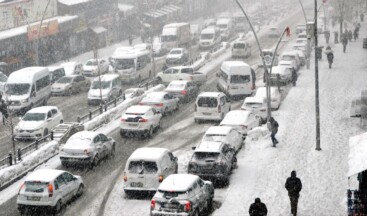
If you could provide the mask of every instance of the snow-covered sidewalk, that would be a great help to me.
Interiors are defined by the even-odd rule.
[[[238,154],[238,169],[234,171],[227,193],[221,201],[223,205],[212,215],[247,215],[250,204],[258,197],[267,205],[270,216],[277,215],[290,215],[290,202],[284,185],[292,170],[296,170],[303,184],[303,188],[299,202],[297,215],[314,216],[329,216],[346,215],[346,190],[348,186],[347,176],[348,168],[349,137],[364,132],[359,126],[359,120],[350,118],[349,113],[351,98],[360,95],[361,90],[366,88],[367,72],[367,62],[365,61],[367,50],[362,48],[362,38],[367,36],[367,23],[362,23],[359,39],[348,44],[346,53],[342,53],[342,44],[330,44],[334,51],[334,63],[332,69],[328,68],[325,54],[319,63],[321,142],[322,151],[315,151],[315,89],[314,62],[312,61],[310,70],[302,69],[296,87],[292,87],[278,111],[273,113],[274,117],[280,124],[278,135],[279,143],[276,148],[271,147],[270,136],[261,137],[257,140],[248,139],[244,149]],[[326,46],[323,35],[319,35],[321,45]]]

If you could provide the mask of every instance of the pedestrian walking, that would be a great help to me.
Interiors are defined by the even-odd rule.
[[[289,199],[290,197],[291,210],[291,214],[293,214],[295,216],[297,215],[297,209],[298,201],[300,194],[301,189],[302,191],[302,185],[301,181],[296,175],[296,171],[292,171],[291,173],[291,177],[287,178],[285,185],[286,190],[287,188]]]
[[[365,21],[364,20],[364,14],[362,12],[360,16],[361,22]]]
[[[250,216],[266,216],[267,214],[267,208],[265,204],[261,202],[260,198],[256,198],[254,203],[251,204],[249,210],[249,212]]]
[[[276,145],[278,142],[278,141],[275,137],[276,133],[277,135],[279,125],[277,121],[272,117],[270,117],[268,124],[267,123],[268,128],[271,132],[271,138],[273,145],[273,147],[276,147]]]
[[[133,38],[131,34],[130,33],[128,37],[129,45],[130,46],[132,46],[133,40]]]
[[[328,30],[327,29],[324,33],[325,38],[327,45],[329,43],[330,35],[330,31]]]
[[[349,30],[348,33],[348,38],[349,42],[351,42],[353,38],[353,34],[351,30]]]
[[[335,39],[334,37],[334,43],[337,44],[339,43],[338,38],[338,31],[335,31],[334,34]]]
[[[298,77],[296,70],[293,68],[292,71],[292,82],[293,86],[296,86],[296,84]]]
[[[333,62],[334,57],[333,52],[330,46],[327,46],[326,51],[325,49],[325,54],[326,54],[329,65],[329,68],[330,70]]]
[[[342,38],[342,42],[341,40],[343,46],[343,50],[344,54],[346,51],[346,47],[348,43],[348,38],[346,37],[348,37],[345,33]]]
[[[354,38],[354,40],[355,42],[358,37],[358,28],[357,26],[354,30],[353,34]]]

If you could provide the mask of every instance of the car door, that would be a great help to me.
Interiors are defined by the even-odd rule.
[[[172,74],[173,68],[169,68],[167,69],[163,72],[163,76],[160,78],[162,78],[162,82],[165,83],[169,83],[172,79],[173,81],[173,76]]]
[[[57,109],[53,109],[51,110],[52,118],[50,124],[50,128],[54,128],[55,127],[60,123],[61,119],[61,117]]]
[[[152,109],[147,112],[146,115],[148,115],[152,120],[153,127],[157,127],[159,123],[161,114],[157,112],[153,107]]]
[[[54,180],[55,191],[58,191],[58,194],[60,194],[62,199],[68,200],[68,197],[70,193],[71,189],[70,184],[69,186],[64,178],[62,173]],[[58,198],[60,197],[55,197]]]
[[[171,111],[174,110],[174,107],[172,98],[170,94],[166,93],[163,97],[163,102],[167,110],[167,111]]]
[[[74,176],[69,173],[66,172],[62,174],[63,177],[66,183],[67,187],[67,192],[66,199],[69,200],[73,198],[76,190],[78,189],[78,186],[74,180]],[[64,201],[66,201],[65,199]]]
[[[109,140],[108,137],[103,134],[99,134],[101,141],[103,150],[105,154],[105,156],[111,153],[112,149],[112,144]]]
[[[101,139],[99,135],[96,135],[93,139],[93,145],[95,150],[95,154],[98,154],[99,155],[99,159],[103,158],[105,153],[103,151]]]

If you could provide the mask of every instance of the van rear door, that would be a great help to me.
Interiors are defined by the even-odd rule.
[[[218,99],[215,97],[199,97],[198,101],[197,102],[197,111],[198,115],[209,116],[213,116],[211,115],[217,114],[218,110],[217,108],[219,103],[218,104]]]
[[[136,161],[130,161],[128,167],[127,183],[126,187],[129,188],[131,188],[135,190],[145,190],[146,185],[145,182],[145,176],[144,169],[143,165],[144,161],[134,160]]]
[[[230,95],[251,95],[253,86],[252,85],[252,81],[251,74],[231,74],[229,78],[230,86],[228,91]]]

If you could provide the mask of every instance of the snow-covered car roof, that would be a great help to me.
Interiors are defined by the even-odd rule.
[[[226,126],[214,126],[210,127],[206,132],[205,135],[212,134],[225,135],[229,133],[232,129],[232,127]]]
[[[183,192],[184,192],[191,188],[191,187],[196,181],[200,179],[197,175],[187,174],[172,174],[167,177],[167,178],[163,180],[163,182],[159,185],[158,190],[164,191]]]
[[[266,87],[258,87],[255,94],[255,97],[261,97],[266,98]],[[271,95],[273,95],[275,92],[279,92],[280,93],[277,87],[271,87],[270,90]]]
[[[105,75],[101,75],[99,79],[99,77],[94,78],[93,82],[94,81],[97,81],[98,83],[99,80],[104,81],[110,81],[114,80],[114,79],[119,77],[119,75],[117,74],[103,74]]]
[[[10,83],[27,83],[32,82],[32,79],[36,74],[41,72],[45,70],[46,68],[48,71],[48,68],[44,67],[25,67],[27,68],[23,68],[17,71],[12,72],[9,76],[7,82]]]
[[[37,107],[32,109],[27,112],[28,113],[46,113],[52,109],[59,109],[55,106],[40,106],[42,107]]]
[[[175,69],[179,70],[189,68],[193,69],[193,67],[191,66],[173,66],[175,67],[171,67],[167,69]]]
[[[25,181],[34,181],[49,182],[53,181],[56,178],[61,174],[65,172],[66,171],[61,170],[51,169],[40,169],[33,171],[31,174],[26,177]]]
[[[98,132],[90,131],[81,131],[75,134],[70,138],[75,139],[88,139],[92,140],[95,136],[99,134]]]
[[[223,67],[223,69],[228,71],[232,69],[231,68],[245,67],[251,67],[248,64],[242,61],[224,61],[221,66],[222,69]]]
[[[149,99],[161,99],[168,93],[166,92],[151,92],[147,94],[142,100],[143,101]]]
[[[220,125],[239,125],[244,123],[247,121],[248,117],[252,112],[251,111],[237,110],[233,110],[229,112],[228,112],[225,116],[223,120],[221,121]]]
[[[222,95],[224,95],[224,93],[220,92],[203,92],[199,94],[198,97],[198,98],[201,97],[214,97],[216,98]]]
[[[162,158],[162,156],[168,152],[169,152],[169,150],[165,148],[146,147],[142,148],[139,148],[134,151],[129,158],[130,162],[132,160],[138,160],[151,161],[155,161],[161,158]]]
[[[261,97],[246,97],[246,100],[245,98],[244,103],[259,103],[263,104],[265,101],[265,99]]]
[[[135,105],[130,107],[124,112],[127,113],[134,113],[145,114],[148,110],[153,109],[149,106],[143,105]]]
[[[223,144],[222,142],[210,141],[203,141],[195,148],[194,152],[207,152],[220,153],[221,148]]]
[[[288,63],[286,64],[281,64],[282,61],[280,61],[278,66],[276,66],[272,67],[272,74],[278,74],[283,75],[289,73],[287,74],[291,73],[290,69],[290,65],[291,61],[285,61],[282,63]]]

